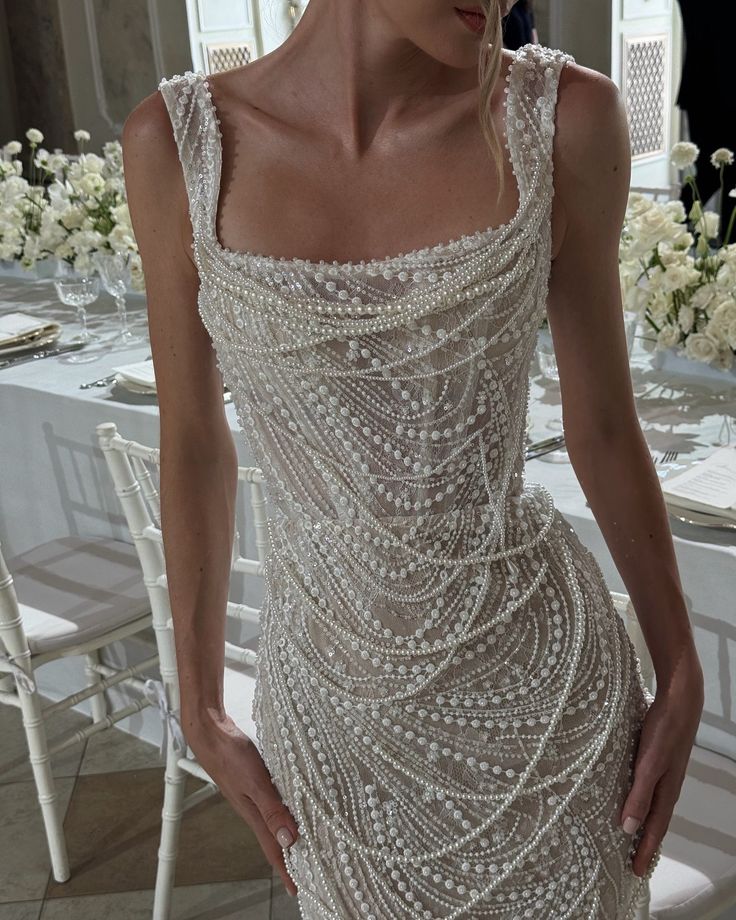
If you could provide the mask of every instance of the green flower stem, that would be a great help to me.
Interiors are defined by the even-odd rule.
[[[728,245],[730,239],[734,224],[734,219],[736,216],[736,207],[734,207],[731,213],[727,230],[726,235],[723,241],[724,246]]]
[[[695,177],[693,174],[690,173],[685,176],[685,183],[691,185],[696,199],[701,205],[701,211],[702,209],[702,201],[697,184]]]
[[[705,235],[705,227],[704,210],[702,201],[696,180],[693,174],[687,174],[685,177],[685,183],[691,186],[695,198],[700,206],[700,211],[701,215],[699,223],[702,223],[701,235]]]
[[[657,333],[659,333],[661,327],[658,327],[654,321],[651,317],[648,310],[647,310],[644,317],[648,323],[652,326]]]

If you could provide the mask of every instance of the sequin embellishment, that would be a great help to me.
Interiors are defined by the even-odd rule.
[[[523,455],[531,357],[545,307],[550,266],[554,120],[559,76],[569,54],[529,44],[515,53],[505,85],[506,142],[519,190],[519,209],[510,222],[384,259],[340,263],[231,251],[217,240],[215,222],[222,152],[218,117],[205,74],[191,71],[161,81],[184,169],[200,283],[199,307],[253,458],[265,474],[269,512],[269,546],[254,708],[258,748],[301,833],[285,854],[303,920],[632,920],[642,883],[631,871],[631,842],[616,821],[631,782],[638,729],[651,700],[623,622],[613,608],[600,568],[541,485],[524,479]]]

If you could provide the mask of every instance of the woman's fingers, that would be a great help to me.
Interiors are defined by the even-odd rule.
[[[249,824],[270,864],[277,869],[287,890],[292,895],[297,895],[297,889],[286,868],[284,851],[298,839],[299,831],[295,820],[284,802],[256,745],[227,715],[213,725],[208,733],[201,734],[194,752],[202,766],[217,783],[221,793],[241,817]]]
[[[298,829],[295,821],[282,799],[271,778],[263,762],[259,760],[260,766],[254,765],[254,769],[250,773],[246,793],[256,805],[263,820],[270,832],[281,847],[288,847],[297,839]]]
[[[257,833],[259,841],[270,862],[278,869],[287,890],[291,895],[296,895],[296,888],[286,869],[283,850],[293,844],[298,836],[298,827],[288,808],[284,803],[262,759],[258,755],[249,774],[246,795],[257,811],[258,817],[253,827]]]
[[[639,876],[644,876],[657,848],[661,844],[669,826],[676,802],[679,796],[680,785],[672,780],[666,773],[657,784],[654,790],[650,809],[643,823],[643,829],[632,862],[633,872]]]
[[[247,822],[253,831],[270,865],[277,870],[287,891],[293,896],[297,894],[296,886],[286,870],[284,858],[284,851],[263,819],[257,806],[250,798],[245,797],[242,804],[241,809]]]
[[[655,787],[659,779],[659,774],[647,762],[643,757],[637,756],[634,771],[634,780],[621,811],[621,826],[626,833],[633,835],[644,821],[650,810]]]

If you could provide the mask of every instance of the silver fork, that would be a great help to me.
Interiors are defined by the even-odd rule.
[[[654,460],[655,464],[662,464],[667,463],[674,462],[679,454],[679,451],[672,449],[665,451],[661,458]],[[589,501],[585,500],[586,507],[590,507]]]

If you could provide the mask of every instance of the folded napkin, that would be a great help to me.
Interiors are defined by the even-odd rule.
[[[42,319],[20,312],[0,313],[0,347],[7,347],[25,340],[31,340],[45,333],[59,328],[59,324],[54,321]]]
[[[156,386],[153,363],[152,361],[140,361],[112,368],[115,373],[125,381],[129,381],[139,386],[147,388],[154,392],[156,391]]]
[[[124,385],[128,383],[132,385],[130,388],[136,391],[144,390],[151,393],[156,393],[156,385],[153,362],[150,360],[146,361],[136,362],[116,367],[112,369],[117,375],[119,381]],[[227,399],[229,395],[227,387],[223,387]]]
[[[683,472],[673,476],[666,477],[662,484],[662,491],[667,503],[680,508],[696,511],[736,521],[736,447],[722,447],[713,451],[701,460],[693,463]]]

